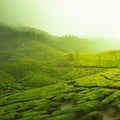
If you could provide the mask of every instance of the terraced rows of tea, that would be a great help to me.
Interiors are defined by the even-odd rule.
[[[45,32],[30,28],[15,29],[3,26],[0,26],[0,44],[0,108],[0,120],[120,120],[120,51],[118,50],[102,52],[103,53],[94,53],[74,51],[70,52],[70,48],[66,50],[64,47],[57,43],[57,41],[62,39],[67,40],[71,37],[58,37],[52,36]],[[75,39],[81,39],[75,37]]]

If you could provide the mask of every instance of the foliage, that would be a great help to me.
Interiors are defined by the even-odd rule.
[[[107,111],[113,109],[114,115],[120,118],[119,111],[120,113],[120,100],[119,102],[120,94],[120,61],[119,50],[113,51],[108,51],[100,53],[89,53],[91,48],[94,43],[84,39],[73,36],[56,37],[48,34],[48,33],[31,28],[12,28],[5,26],[0,25],[0,30],[0,93],[0,120],[102,120],[102,113]],[[72,107],[64,109],[60,107],[67,104],[71,104]],[[86,47],[89,52],[81,52],[78,50],[85,51]],[[68,39],[71,43],[69,45],[64,43],[68,43]],[[80,43],[78,46],[77,44],[80,39]]]

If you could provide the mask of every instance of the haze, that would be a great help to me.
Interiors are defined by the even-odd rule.
[[[120,33],[119,35],[120,27],[120,13],[119,15],[120,7],[119,8],[120,3],[119,0],[0,0],[0,22],[2,23],[14,25],[30,26],[44,30],[54,35],[60,35],[73,34],[82,37],[102,37],[111,40],[117,40],[117,42],[120,38]]]

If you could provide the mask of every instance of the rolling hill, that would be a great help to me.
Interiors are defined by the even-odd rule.
[[[119,115],[120,107],[120,54],[120,50],[115,50],[107,51],[99,53],[92,53],[96,48],[95,43],[72,35],[60,37],[53,36],[43,31],[32,28],[27,27],[21,28],[15,28],[1,25],[0,28],[0,120],[107,120],[106,117],[115,119],[120,120],[120,113]]]

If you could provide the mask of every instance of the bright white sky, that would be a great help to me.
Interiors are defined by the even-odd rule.
[[[2,1],[1,8],[2,8],[0,12],[1,18],[0,16],[0,21],[5,23],[12,24],[25,25],[35,27],[46,31],[54,35],[59,35],[72,34],[84,37],[89,37],[93,36],[98,37],[102,37],[110,39],[115,39],[120,40],[120,0],[0,0],[1,3]]]

